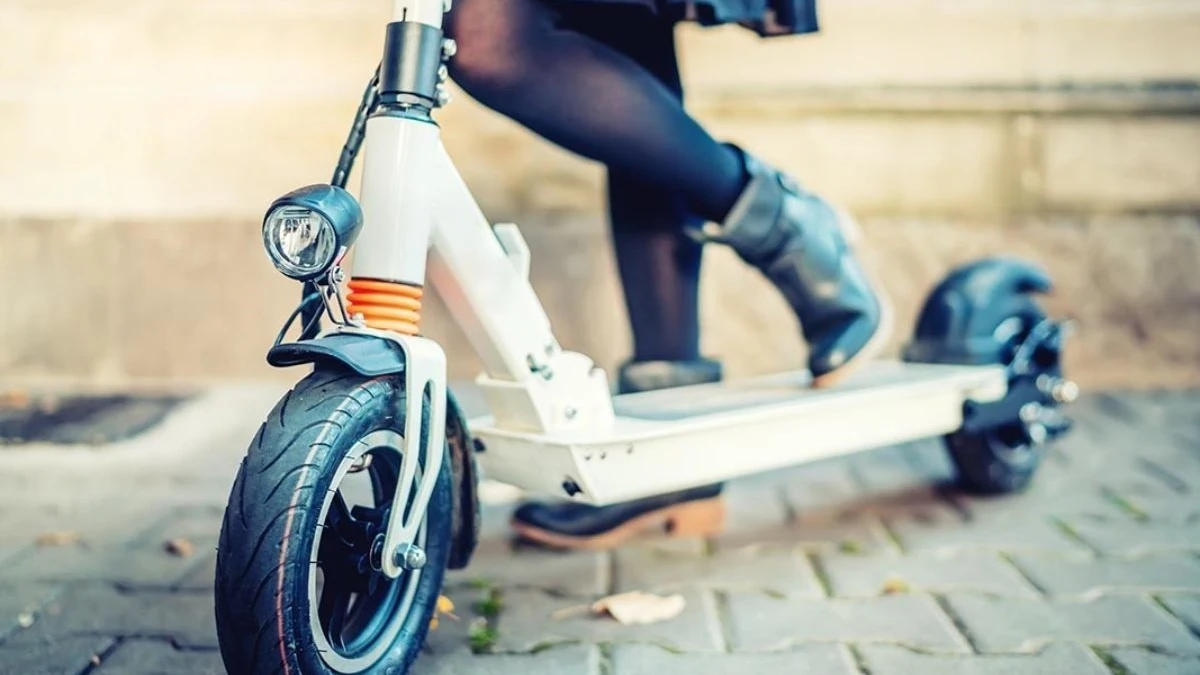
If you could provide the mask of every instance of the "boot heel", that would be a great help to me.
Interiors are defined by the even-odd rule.
[[[722,531],[724,524],[726,512],[725,503],[721,497],[692,502],[674,507],[666,515],[666,530],[671,537],[705,537],[715,535]]]

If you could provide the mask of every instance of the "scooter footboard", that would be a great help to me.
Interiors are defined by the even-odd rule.
[[[1006,372],[999,366],[954,366],[884,362],[873,364],[835,389],[812,390],[806,371],[759,378],[620,396],[615,399],[617,418],[610,430],[548,436],[494,428],[488,418],[474,420],[471,432],[485,445],[480,460],[485,476],[531,491],[602,505],[708,484],[865,450],[951,433],[962,426],[965,401],[986,402],[1003,398],[1007,388]]]

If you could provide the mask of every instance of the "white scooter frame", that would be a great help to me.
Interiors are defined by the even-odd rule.
[[[1014,324],[1012,315],[1030,314],[987,306],[1050,288],[1039,272],[1013,261],[991,260],[958,271],[933,293],[907,360],[873,363],[834,389],[812,390],[806,371],[613,397],[608,376],[585,355],[562,350],[529,279],[530,253],[515,224],[489,224],[442,144],[439,127],[426,117],[379,113],[366,120],[361,195],[363,227],[355,245],[351,276],[423,286],[430,281],[467,337],[486,369],[477,379],[491,414],[469,422],[486,476],[531,491],[602,505],[703,485],[777,468],[917,439],[963,433],[973,413],[984,411],[978,429],[1008,421],[1021,424],[1034,444],[1066,429],[1051,408],[1075,397],[1075,386],[1059,376],[1057,356],[1061,326],[1045,320]],[[407,501],[420,449],[430,452],[413,509],[395,508],[383,551],[394,554],[412,541],[433,488],[446,431],[446,367],[444,351],[430,339],[368,328],[360,318],[345,314],[339,289],[334,295],[344,318],[322,335],[364,334],[391,341],[404,349],[408,389],[409,395],[402,486],[396,493],[397,504]],[[422,25],[438,38],[443,58],[453,57],[453,42],[441,40],[441,22],[450,0],[394,0],[394,21]],[[1025,356],[1014,360],[980,356],[1020,332]],[[431,66],[407,62],[390,67],[419,82]],[[383,555],[384,572],[393,578],[401,571],[394,555]],[[422,412],[428,413],[428,431],[421,435]]]

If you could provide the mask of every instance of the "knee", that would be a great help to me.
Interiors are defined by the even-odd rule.
[[[533,70],[527,66],[528,59],[527,48],[519,31],[498,20],[486,3],[462,2],[447,18],[446,33],[457,42],[457,52],[447,65],[450,78],[468,94],[486,105],[494,106],[499,98],[519,87],[528,78],[533,76]]]

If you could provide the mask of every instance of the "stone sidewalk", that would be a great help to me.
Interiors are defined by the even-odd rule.
[[[822,675],[1090,675],[1179,675],[1200,673],[1200,392],[1086,396],[1074,409],[1081,426],[1051,453],[1032,491],[1014,498],[975,500],[942,486],[950,472],[938,443],[919,443],[736,482],[729,487],[730,521],[727,532],[711,541],[648,542],[608,554],[555,554],[510,548],[503,534],[509,506],[497,503],[486,510],[487,535],[470,569],[452,575],[447,592],[456,601],[458,620],[444,619],[414,671],[418,675],[637,675],[771,672]],[[225,388],[197,401],[139,439],[107,449],[0,448],[0,672],[16,675],[126,675],[223,673],[210,615],[213,551],[226,493],[248,438],[279,393],[275,388]],[[687,600],[682,615],[663,623],[631,628],[569,611],[607,594],[627,590],[679,593]],[[171,555],[163,543],[176,538],[191,543],[192,555]]]

